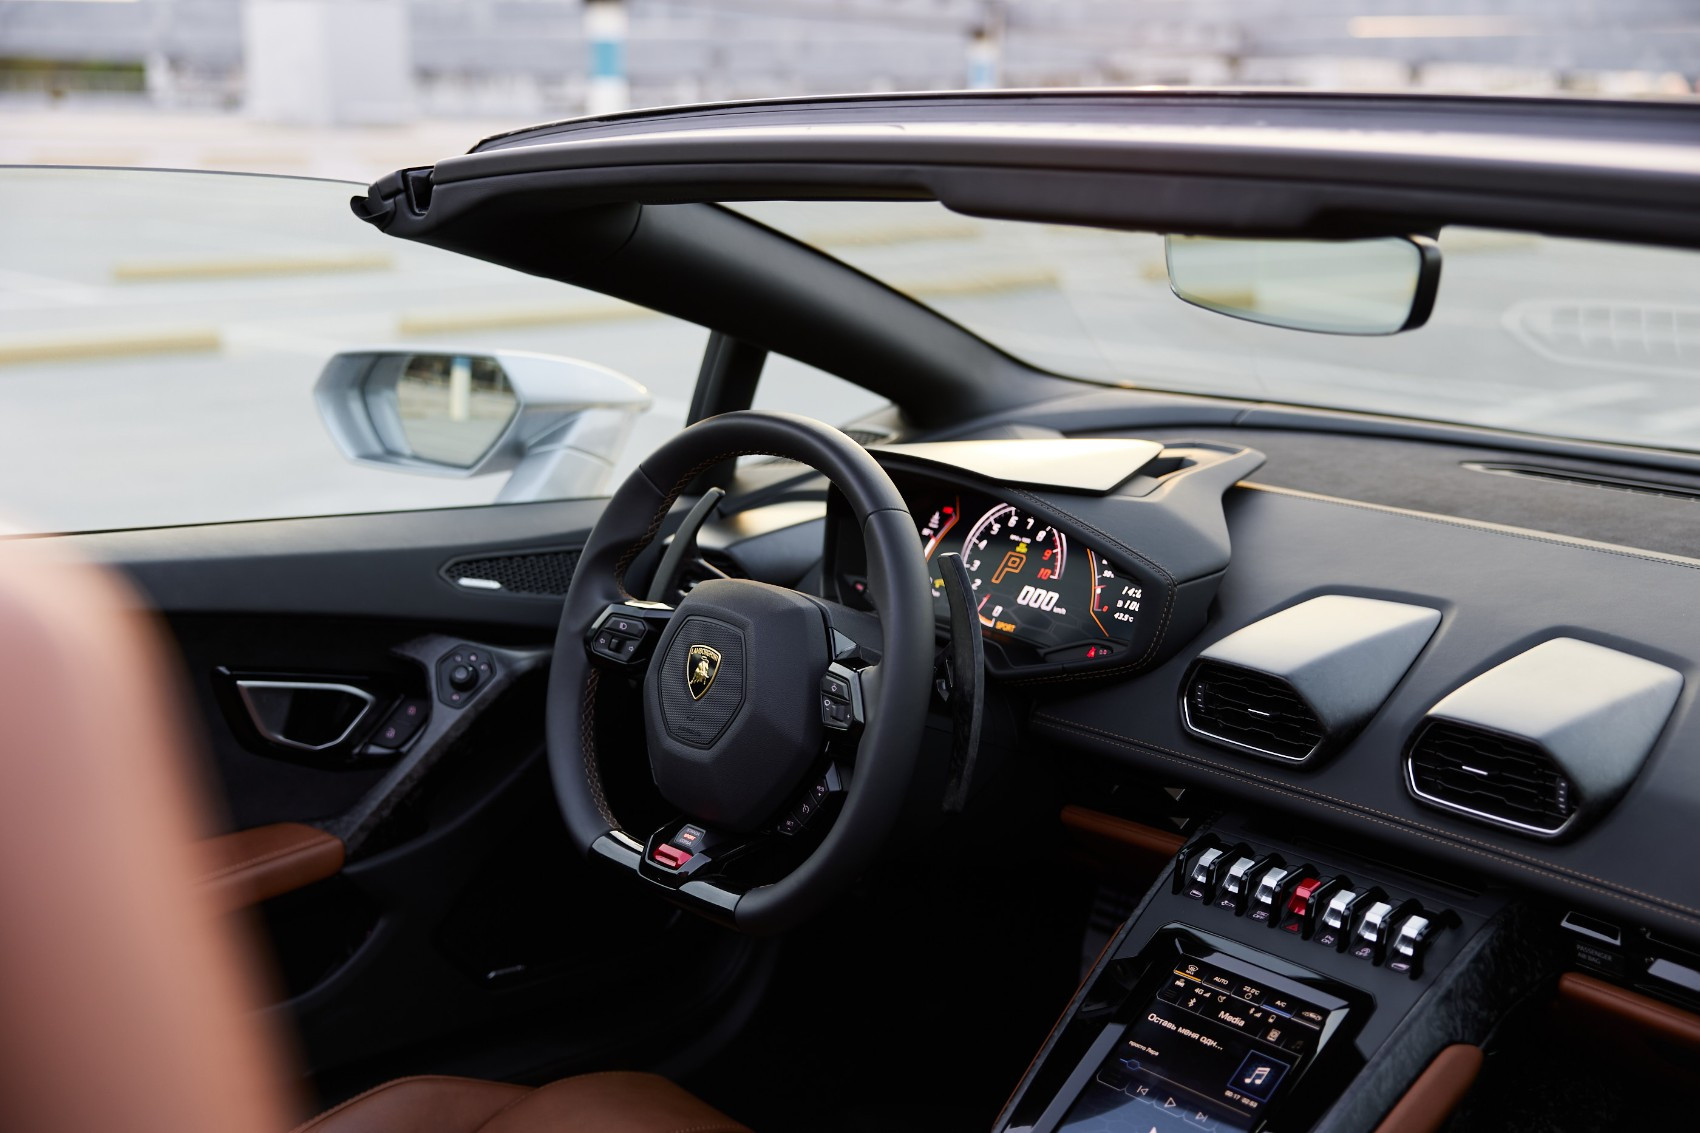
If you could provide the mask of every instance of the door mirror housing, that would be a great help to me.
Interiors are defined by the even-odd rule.
[[[404,472],[460,478],[510,472],[496,502],[591,496],[605,493],[613,466],[637,418],[653,403],[644,386],[610,369],[574,359],[532,353],[384,348],[340,352],[329,360],[315,385],[314,396],[322,420],[342,453],[355,462]]]
[[[1236,318],[1291,329],[1339,335],[1387,335],[1423,326],[1432,311],[1440,277],[1441,253],[1435,241],[1423,236],[1396,236],[1343,240],[1259,239],[1168,235],[1165,242],[1168,277],[1173,294],[1187,303]]]

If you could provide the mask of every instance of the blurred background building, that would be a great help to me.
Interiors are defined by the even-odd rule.
[[[1171,84],[1424,89],[1694,97],[1700,74],[1700,0],[1025,0],[0,0],[0,160],[205,165],[364,176],[406,152],[423,161],[474,140],[483,129],[633,106],[841,91]]]

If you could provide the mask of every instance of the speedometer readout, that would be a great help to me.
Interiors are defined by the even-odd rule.
[[[948,620],[948,609],[936,560],[939,554],[959,550],[973,586],[971,599],[987,637],[1030,646],[1044,658],[1093,660],[1114,655],[1132,639],[1142,597],[1141,584],[1092,548],[1071,545],[1067,536],[1042,516],[1007,503],[955,495],[914,510],[917,526],[931,570],[939,619]]]
[[[1037,517],[1002,503],[982,516],[964,539],[963,558],[974,587],[974,599],[981,624],[996,631],[1017,634],[1022,610],[1065,618],[1068,604],[1063,589],[1067,564],[1067,538]]]

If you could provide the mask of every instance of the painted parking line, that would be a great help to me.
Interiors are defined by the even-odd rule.
[[[8,337],[0,340],[0,366],[9,365],[162,354],[218,351],[222,344],[218,330],[211,328],[178,328],[158,330],[144,330],[51,337]]]
[[[397,318],[397,333],[402,336],[458,333],[554,325],[598,323],[655,316],[656,312],[637,304],[610,304],[409,312]],[[893,282],[898,291],[920,298],[981,295],[1057,286],[1059,279],[1055,272],[1043,269],[975,273],[960,276]]]
[[[819,247],[870,247],[947,240],[961,240],[978,238],[982,233],[981,227],[970,222],[930,221],[929,222],[875,227],[817,231],[805,234],[800,238],[806,243]]]
[[[139,282],[197,280],[387,270],[395,267],[393,257],[384,252],[351,252],[300,256],[255,256],[220,258],[119,261],[112,266],[112,277],[117,282]]]
[[[891,285],[901,292],[916,297],[944,297],[992,294],[1058,286],[1059,274],[1049,269],[1014,269],[1001,271],[985,271],[951,277],[940,277],[893,281]]]
[[[608,304],[403,312],[397,319],[397,331],[401,336],[439,334],[557,325],[595,323],[652,317],[658,313],[634,304]]]

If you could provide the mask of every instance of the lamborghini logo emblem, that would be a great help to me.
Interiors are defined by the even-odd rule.
[[[689,647],[686,658],[686,678],[688,687],[693,699],[700,700],[709,690],[716,678],[721,662],[721,656],[718,651],[706,645],[694,644]]]

